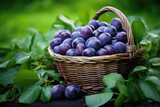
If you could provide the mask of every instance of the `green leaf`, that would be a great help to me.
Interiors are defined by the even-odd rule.
[[[6,85],[11,84],[13,83],[13,79],[16,74],[18,73],[19,67],[20,66],[16,66],[16,67],[8,69],[7,71],[0,72],[0,82],[2,85]]]
[[[24,63],[24,62],[30,58],[31,54],[29,53],[27,53],[23,51],[16,53],[14,57],[15,62],[18,64]]]
[[[40,69],[36,71],[36,73],[39,77],[40,79],[42,75],[43,76],[44,75],[46,71],[44,69]]]
[[[113,91],[109,88],[107,87],[106,87],[102,90],[102,93],[109,93]]]
[[[4,102],[8,100],[6,99],[9,92],[9,90],[3,94],[0,95],[0,102]]]
[[[147,33],[145,32],[147,32],[146,29],[145,25],[142,20],[143,19],[138,18],[134,20],[133,21],[131,25],[134,37],[137,43],[139,43],[142,39]]]
[[[153,83],[154,85],[155,83],[155,85],[160,92],[160,79],[155,76],[148,76],[145,80],[145,81],[149,81]]]
[[[55,23],[54,21],[54,24],[59,24],[64,25],[65,29],[67,29],[71,31],[72,31],[72,28],[76,28],[75,27],[74,23],[76,23],[63,15],[61,13],[59,16],[58,14],[58,18],[57,16]]]
[[[65,29],[64,25],[56,24],[54,24],[53,27],[59,30],[64,29]],[[52,36],[53,38],[53,35]]]
[[[59,73],[57,73],[53,70],[45,70],[46,74],[47,74],[51,77],[52,77],[58,81],[60,81],[60,77]]]
[[[119,80],[117,81],[116,82],[116,87],[118,88],[119,92],[124,94],[126,96],[130,98],[132,98],[131,94],[127,86],[126,86],[124,81]]]
[[[46,102],[50,101],[51,99],[51,91],[50,93],[51,87],[50,86],[46,86],[42,88],[42,92],[40,98],[41,101]]]
[[[149,62],[154,66],[160,66],[160,58],[158,57],[156,57],[149,60]]]
[[[58,82],[65,87],[67,87],[67,84],[63,81]]]
[[[63,15],[61,14],[58,16],[61,21],[67,24],[73,26],[71,27],[75,28],[74,23],[74,21],[72,21]]]
[[[19,70],[21,71],[22,70],[31,68],[28,66],[30,65],[29,61],[24,61],[26,62],[22,63]]]
[[[146,51],[149,52],[151,50],[152,46],[152,45],[151,41],[147,40],[143,40],[139,43],[143,46],[145,46]]]
[[[19,96],[19,93],[17,93],[17,89],[15,88],[11,88],[13,89],[10,89],[6,97],[7,102],[8,101],[12,101]]]
[[[119,107],[124,103],[127,98],[126,95],[125,97],[123,93],[120,93],[120,94],[116,99],[114,103],[114,105],[115,107]]]
[[[35,72],[28,70],[22,70],[18,72],[18,74],[14,77],[14,81],[13,79],[15,85],[22,87],[24,87],[32,85],[39,81],[39,78]]]
[[[144,99],[144,95],[142,90],[140,88],[138,84],[139,83],[134,80],[128,82],[127,86],[130,91],[132,98],[134,98],[135,101],[139,101],[143,99]]]
[[[41,57],[44,56],[44,49],[41,48],[41,47],[37,45],[33,45],[32,48],[32,55],[35,56]]]
[[[13,48],[13,51],[17,52],[20,51],[21,47],[17,44],[15,44]]]
[[[112,98],[113,94],[114,93],[101,93],[99,94],[98,94],[86,96],[85,97],[86,104],[90,107],[98,107],[106,103]]]
[[[16,52],[14,51],[12,51],[8,53],[5,57],[3,61],[4,62],[8,61],[9,60],[13,59],[14,56]]]
[[[20,103],[31,103],[35,102],[38,98],[41,92],[41,88],[42,90],[41,86],[33,86],[31,87],[25,88],[21,94],[18,100],[19,100]]]
[[[154,43],[160,40],[160,37],[156,34],[151,33],[147,33],[146,38],[145,36],[144,40],[152,41],[150,42]]]
[[[117,73],[111,73],[106,75],[105,75],[102,80],[105,85],[109,88],[114,88],[116,85],[116,81],[123,80],[125,79],[119,74]]]
[[[49,45],[54,36],[53,34],[54,34],[58,31],[55,29],[51,29],[50,31],[45,34],[45,35],[46,42],[47,40]]]
[[[27,29],[30,33],[34,35],[34,34],[38,33],[38,30],[34,28],[30,27],[27,28]]]
[[[44,50],[49,44],[48,43],[50,42],[46,41],[45,36],[38,33],[37,32],[33,41],[33,46],[32,44],[31,51],[32,55],[36,57],[40,57],[44,56]]]
[[[140,86],[143,91],[145,96],[148,98],[152,99],[152,100],[160,102],[160,95],[158,91],[159,90],[157,90],[152,86],[146,82],[141,81],[140,84]]]
[[[11,41],[16,44],[22,48],[29,50],[31,44],[32,36],[28,36],[23,39],[21,40],[15,39]]]
[[[148,75],[153,76],[158,76],[156,77],[160,78],[160,74],[159,70],[151,68],[149,68],[148,73]]]
[[[5,62],[1,64],[0,63],[0,68],[4,68],[7,67],[7,66],[10,61],[11,60],[9,60]]]
[[[142,72],[147,70],[147,68],[143,66],[136,66],[133,70],[133,72]]]

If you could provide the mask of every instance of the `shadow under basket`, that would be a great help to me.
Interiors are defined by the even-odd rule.
[[[127,53],[123,53],[110,55],[100,56],[89,57],[79,56],[74,57],[57,54],[53,53],[53,51],[49,45],[48,50],[51,56],[55,62],[57,67],[60,74],[64,79],[67,84],[76,84],[80,86],[82,91],[83,91],[89,94],[93,94],[100,93],[103,88],[105,88],[105,87],[102,81],[103,76],[110,73],[118,73],[122,74],[125,78],[127,78],[130,71],[136,66],[140,63],[143,52],[144,54],[144,49],[143,47],[137,50],[136,49],[132,32],[130,25],[127,19],[124,14],[117,9],[113,8],[114,7],[107,6],[98,11],[95,15],[93,19],[98,19],[100,15],[106,12],[113,12],[117,14],[119,16],[123,23],[125,28],[126,28],[127,38],[128,40]]]

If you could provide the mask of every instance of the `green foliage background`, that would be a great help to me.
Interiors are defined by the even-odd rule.
[[[94,13],[104,6],[113,6],[119,9],[127,16],[133,16],[131,15],[143,17],[150,30],[160,27],[160,6],[159,8],[160,1],[158,0],[2,0],[4,1],[0,1],[0,25],[1,23],[0,30],[0,47],[4,46],[9,47],[13,38],[17,38],[21,39],[25,37],[28,33],[27,27],[28,28],[30,27],[38,29],[41,33],[46,33],[51,28],[52,24],[55,20],[57,15],[61,13],[73,20],[79,19],[78,18],[78,13],[82,12],[85,10],[94,10],[90,12]]]
[[[160,102],[160,85],[158,84],[160,81],[160,23],[160,9],[158,0],[140,0],[142,1],[134,0],[121,0],[117,1],[105,0],[95,0],[97,1],[85,0],[78,1],[72,0],[25,0],[21,1],[15,0],[7,0],[5,1],[1,1],[0,6],[0,79],[0,102],[11,101],[17,98],[20,103],[33,103],[38,99],[43,102],[47,102],[51,100],[51,96],[50,89],[56,84],[61,84],[66,85],[60,77],[56,69],[55,64],[49,54],[47,48],[53,38],[54,33],[60,29],[67,29],[73,32],[75,26],[86,25],[90,19],[91,20],[95,13],[97,11],[104,6],[112,6],[121,10],[128,18],[132,28],[137,48],[144,46],[145,48],[145,54],[143,55],[141,64],[133,69],[130,73],[128,79],[126,80],[119,74],[115,73],[111,73],[103,77],[103,82],[106,86],[102,92],[102,93],[84,97],[87,105],[93,107],[93,105],[96,107],[104,104],[109,101],[114,101],[114,105],[118,107],[127,102],[133,102],[137,101],[144,102],[151,102],[155,101]],[[109,23],[116,15],[112,13],[102,14],[98,21],[105,21]],[[116,100],[113,96],[116,96]]]

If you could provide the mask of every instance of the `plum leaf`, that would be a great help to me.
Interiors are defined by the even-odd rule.
[[[25,51],[21,51],[17,53],[16,53],[14,57],[14,59],[16,63],[17,64],[21,64],[30,58],[31,54],[29,53],[23,52]]]
[[[158,57],[156,57],[149,60],[149,62],[154,66],[160,66],[160,58]]]
[[[131,25],[134,37],[137,43],[139,43],[141,41],[144,36],[146,36],[147,32],[146,27],[142,20],[143,19],[137,18],[134,20],[133,21]]]
[[[124,80],[124,78],[122,77],[123,76],[117,73],[111,73],[109,74],[104,76],[102,80],[103,82],[108,88],[112,88],[116,87],[116,81],[120,80]]]
[[[7,67],[8,63],[9,65],[10,60],[9,60],[5,62],[1,64],[0,63],[0,68],[4,68]]]
[[[51,97],[51,91],[50,93],[51,87],[50,86],[46,86],[42,88],[42,92],[40,98],[41,101],[46,102],[50,101]]]
[[[144,95],[148,98],[153,100],[156,101],[160,102],[160,95],[157,93],[159,93],[157,89],[150,84],[146,83],[148,82],[141,81],[140,84],[140,86],[142,90],[144,93]]]
[[[20,70],[16,76],[15,76],[13,80],[15,85],[22,87],[24,87],[32,85],[39,81],[39,78],[35,72],[28,70]]]
[[[114,106],[116,107],[120,107],[124,102],[127,98],[123,93],[120,93],[120,94],[116,99],[114,103]]]
[[[42,90],[41,86],[30,86],[32,87],[28,87],[24,89],[20,96],[18,100],[19,100],[20,103],[29,103],[27,104],[35,102],[38,98],[41,92],[41,88]]]
[[[0,72],[0,84],[5,85],[12,84],[13,83],[13,79],[16,74],[18,73],[19,67],[20,66],[17,66],[13,68],[10,68],[6,71]]]
[[[133,70],[133,72],[139,72],[146,71],[148,69],[146,67],[142,66],[136,66]]]
[[[112,92],[108,93],[103,93],[91,95],[85,97],[86,104],[90,107],[98,107],[106,103],[112,98],[113,94]]]

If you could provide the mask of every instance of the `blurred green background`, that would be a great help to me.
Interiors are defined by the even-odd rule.
[[[146,25],[148,26],[148,30],[152,30],[160,27],[160,5],[159,7],[160,1],[158,0],[4,0],[0,2],[0,47],[7,46],[5,47],[10,46],[12,38],[16,38],[21,39],[25,37],[28,33],[27,27],[28,28],[33,28],[38,29],[41,33],[45,33],[49,31],[51,27],[57,16],[57,15],[62,14],[69,17],[71,20],[75,20],[78,18],[79,12],[81,12],[84,10],[92,10],[97,11],[103,7],[104,6],[113,6],[121,10],[127,17],[132,16],[138,16],[142,17],[145,21]]]

